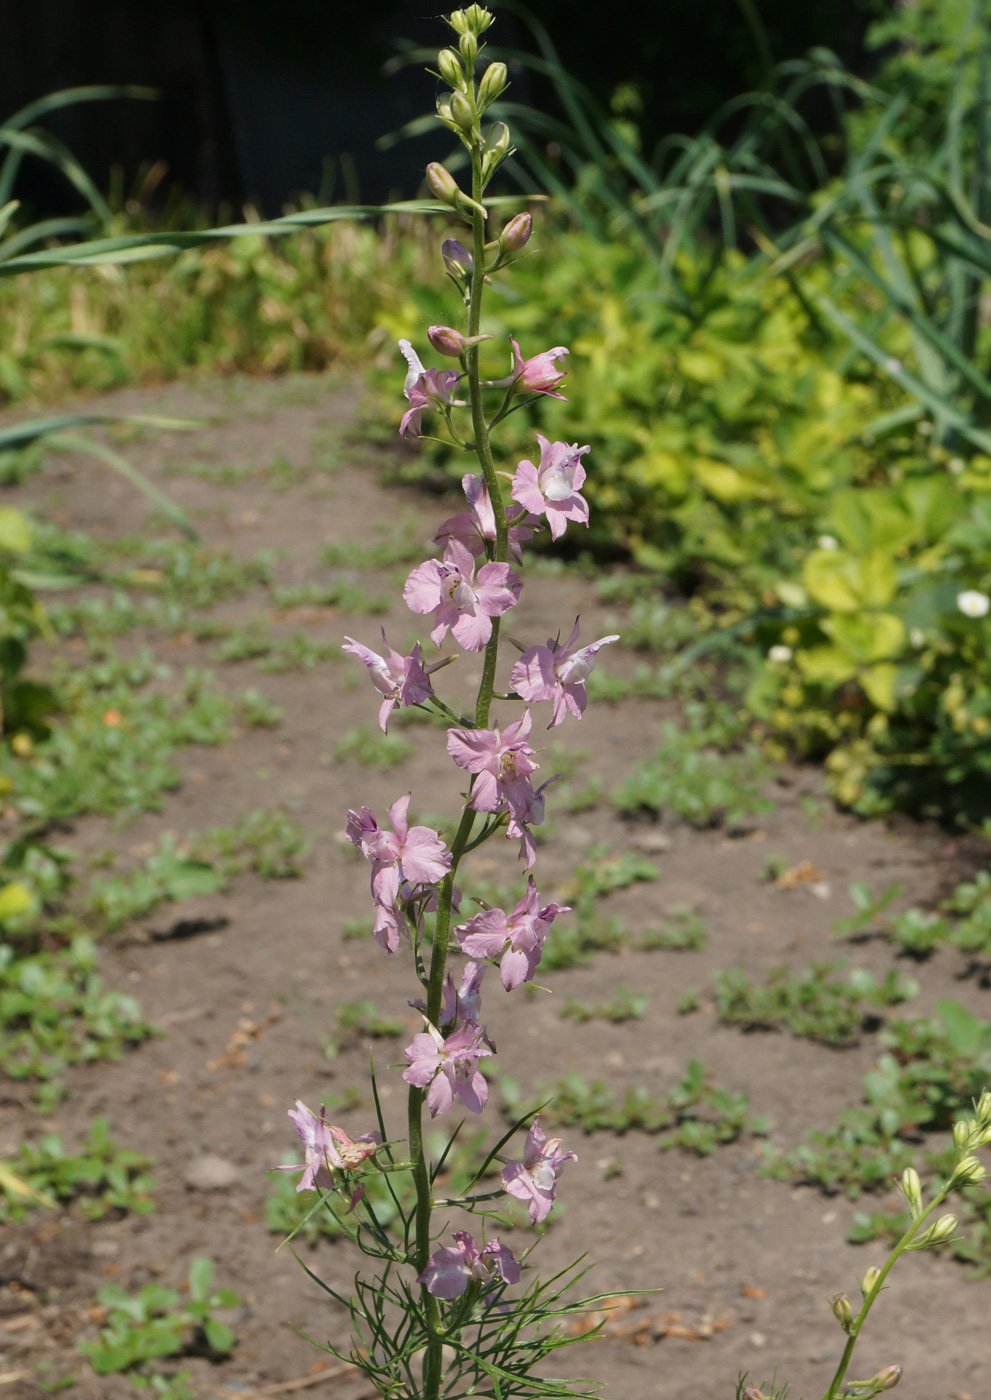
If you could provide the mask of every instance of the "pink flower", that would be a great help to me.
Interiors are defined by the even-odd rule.
[[[529,1131],[524,1148],[524,1160],[506,1163],[501,1175],[503,1188],[511,1195],[527,1203],[531,1224],[541,1223],[550,1212],[556,1193],[557,1178],[565,1162],[579,1160],[573,1152],[561,1153],[561,1139],[547,1139],[536,1118]]]
[[[402,1076],[407,1083],[427,1091],[427,1104],[432,1118],[452,1106],[456,1095],[470,1112],[481,1113],[487,1101],[487,1083],[477,1067],[478,1058],[493,1054],[487,1042],[485,1029],[467,1020],[445,1038],[430,1022],[426,1023],[426,1032],[417,1034],[404,1052],[409,1063]]]
[[[525,791],[532,794],[529,776],[540,767],[532,761],[533,750],[527,742],[532,725],[531,713],[526,710],[521,718],[505,728],[466,730],[452,728],[447,731],[447,750],[456,764],[475,776],[476,780],[472,788],[471,805],[476,811],[495,812],[506,806],[522,806],[526,803]]]
[[[276,1170],[303,1171],[296,1190],[325,1189],[332,1185],[331,1170],[345,1171],[356,1168],[369,1156],[373,1154],[381,1143],[381,1135],[373,1132],[352,1140],[344,1130],[326,1122],[322,1105],[319,1118],[311,1112],[303,1102],[297,1099],[295,1109],[287,1111],[304,1146],[304,1162],[302,1167],[294,1164],[279,1166]]]
[[[399,347],[409,367],[404,384],[404,394],[411,406],[402,418],[399,431],[401,437],[420,435],[422,410],[427,407],[442,411],[453,402],[449,391],[461,376],[455,371],[430,369],[426,370],[409,341],[404,339],[399,341]]]
[[[463,1294],[473,1280],[486,1283],[497,1277],[507,1284],[517,1284],[521,1275],[521,1267],[510,1250],[494,1238],[481,1248],[467,1232],[459,1231],[452,1234],[456,1245],[442,1248],[431,1256],[424,1271],[417,1279],[432,1295],[450,1300]]]
[[[465,1021],[477,1023],[480,1013],[480,986],[487,964],[468,960],[463,970],[460,985],[455,989],[453,969],[448,969],[443,985],[444,998],[440,1021],[442,1027],[453,1027]],[[426,1002],[422,999],[414,999],[407,1002],[410,1006],[426,1014]]]
[[[437,832],[424,826],[408,827],[407,817],[410,798],[408,794],[394,802],[388,811],[393,832],[382,830],[368,807],[348,811],[347,836],[372,865],[371,890],[376,906],[375,939],[390,953],[397,950],[400,932],[405,932],[405,921],[395,907],[404,880],[414,886],[435,884],[443,879],[450,867],[451,858]]]
[[[587,704],[585,684],[594,664],[599,649],[620,639],[617,633],[578,649],[579,619],[576,620],[572,634],[563,648],[556,639],[548,639],[547,646],[534,646],[524,652],[511,673],[511,686],[527,702],[552,701],[554,706],[549,728],[560,724],[569,710],[576,719],[581,718]]]
[[[513,354],[511,382],[518,392],[536,392],[560,399],[565,397],[554,392],[566,376],[566,369],[558,367],[554,361],[569,354],[568,348],[557,346],[527,360],[523,361],[517,341],[510,337]]]
[[[461,480],[469,508],[468,512],[462,512],[444,521],[433,538],[441,546],[453,539],[458,541],[475,557],[484,553],[486,544],[496,541],[495,512],[482,476],[468,473]],[[508,530],[510,551],[514,558],[522,563],[522,543],[529,540],[534,532],[527,524],[532,518],[523,511],[515,520],[523,523],[509,524]]]
[[[535,845],[530,826],[542,824],[544,814],[543,791],[556,777],[534,791],[529,776],[539,768],[531,759],[534,750],[526,743],[533,722],[527,710],[522,717],[504,730],[464,730],[452,728],[448,731],[447,744],[448,752],[457,765],[476,776],[469,804],[477,811],[495,812],[505,810],[509,812],[508,837],[521,839],[521,855],[526,857],[525,869],[529,870],[535,861]]]
[[[382,628],[382,641],[388,656],[383,657],[349,637],[345,638],[344,652],[355,656],[368,667],[373,685],[384,697],[378,716],[379,727],[386,733],[389,715],[395,706],[405,707],[423,703],[434,694],[424,665],[419,643],[415,644],[407,656],[403,657],[388,645],[384,628]]]
[[[531,979],[539,963],[543,946],[554,918],[561,913],[570,912],[569,907],[551,903],[542,908],[534,879],[531,874],[526,893],[509,915],[499,908],[485,910],[454,930],[463,950],[473,957],[500,959],[500,975],[507,992]]]
[[[520,462],[512,484],[511,497],[533,514],[546,516],[552,539],[557,540],[564,533],[569,520],[588,525],[589,511],[587,501],[578,493],[587,476],[579,458],[590,450],[588,446],[569,445],[563,442],[550,443],[542,434],[536,433],[540,448],[540,467],[526,459]]]
[[[411,611],[421,614],[435,612],[431,638],[438,647],[449,629],[467,651],[481,651],[492,634],[491,618],[500,616],[516,604],[522,585],[521,579],[507,563],[488,562],[480,568],[476,580],[473,556],[459,540],[451,538],[442,561],[430,560],[411,571],[404,588],[404,598]]]

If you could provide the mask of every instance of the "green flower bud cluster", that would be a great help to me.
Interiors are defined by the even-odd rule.
[[[509,127],[499,120],[483,133],[481,119],[509,85],[507,65],[499,60],[487,65],[476,84],[474,67],[484,48],[478,39],[494,20],[490,12],[475,5],[455,12],[447,20],[458,37],[458,48],[446,47],[437,54],[437,75],[452,92],[437,99],[437,115],[441,122],[459,138],[472,157],[474,191],[472,199],[461,190],[451,173],[436,161],[427,167],[427,184],[434,197],[470,223],[475,210],[488,215],[479,198],[478,177],[482,193],[502,163],[514,152]],[[520,251],[530,236],[531,216],[521,214],[510,220],[500,237],[485,245],[487,252],[495,252],[495,258],[484,265],[488,275]]]

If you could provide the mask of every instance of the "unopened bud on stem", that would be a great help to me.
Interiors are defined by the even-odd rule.
[[[459,47],[467,72],[471,75],[478,53],[478,42],[474,34],[466,33],[460,37]]]
[[[922,1211],[922,1203],[921,1182],[917,1171],[911,1167],[907,1167],[903,1172],[900,1183],[901,1190],[912,1212],[913,1218],[917,1218]]]
[[[865,1298],[873,1291],[880,1278],[880,1270],[875,1266],[870,1266],[865,1272],[860,1283],[860,1289]]]
[[[451,49],[444,49],[439,52],[437,62],[440,75],[451,87],[459,91],[464,91],[466,85],[465,74],[457,54]]]
[[[835,1316],[846,1331],[852,1323],[854,1315],[851,1301],[848,1295],[842,1294],[836,1294],[831,1301],[832,1310]]]
[[[474,265],[472,256],[461,243],[453,239],[447,239],[442,245],[441,252],[446,269],[451,276],[459,280],[465,280],[471,276]]]
[[[461,193],[455,181],[448,171],[439,162],[431,162],[426,168],[426,176],[428,187],[436,199],[452,208],[458,208],[459,200]]]
[[[527,211],[516,215],[507,223],[503,230],[499,241],[504,252],[515,252],[521,250],[529,240],[532,232],[532,216]]]
[[[928,1232],[930,1244],[934,1245],[947,1241],[957,1229],[958,1219],[954,1214],[948,1214],[939,1218]]]
[[[505,89],[508,83],[508,71],[506,65],[501,62],[494,62],[487,67],[479,83],[477,97],[479,111],[483,111],[495,101]]]
[[[971,1145],[972,1125],[969,1121],[961,1119],[954,1123],[953,1130],[953,1139],[956,1149],[961,1152],[967,1151]]]
[[[872,1378],[881,1391],[889,1391],[897,1385],[902,1375],[902,1368],[894,1363],[883,1368]]]
[[[471,102],[463,92],[455,92],[452,96],[450,105],[451,109],[451,115],[457,126],[467,133],[471,131],[476,121],[476,115]]]
[[[466,9],[454,11],[448,18],[448,24],[460,35],[470,34],[477,37],[482,33],[492,24],[494,17],[490,12],[477,4],[473,4]]]
[[[970,1156],[965,1158],[958,1164],[953,1176],[951,1184],[955,1187],[975,1184],[983,1180],[987,1171],[976,1156]]]

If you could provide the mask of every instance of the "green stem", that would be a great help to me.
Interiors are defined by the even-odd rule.
[[[459,863],[469,845],[476,813],[467,803],[451,846],[451,869],[440,885],[427,988],[427,1017],[434,1026],[439,1026],[449,948],[454,885]],[[465,360],[474,438],[474,448],[493,507],[496,531],[496,561],[508,562],[508,528],[500,484],[494,467],[481,390],[477,344],[470,347]],[[427,1267],[431,1240],[431,1186],[423,1142],[422,1115],[425,1095],[422,1090],[411,1088],[408,1101],[408,1132],[413,1178],[416,1190],[414,1260],[419,1273]],[[421,1297],[429,1335],[424,1359],[423,1400],[437,1400],[441,1384],[443,1334],[438,1301],[422,1287]],[[484,218],[479,209],[473,212],[473,267],[468,300],[468,337],[478,336],[485,277]],[[475,709],[475,726],[487,727],[494,688],[499,646],[499,619],[493,619],[492,632],[484,653],[483,668]],[[482,197],[481,158],[477,146],[472,153],[472,199],[479,205]]]
[[[895,1246],[879,1273],[879,1277],[870,1292],[865,1296],[863,1305],[852,1326],[839,1364],[832,1380],[821,1400],[836,1400],[839,1388],[843,1383],[860,1333],[871,1309],[882,1289],[889,1273],[898,1259],[917,1235],[920,1229],[939,1206],[943,1204],[949,1193],[949,1182],[945,1187],[938,1193],[923,1214],[916,1219]]]

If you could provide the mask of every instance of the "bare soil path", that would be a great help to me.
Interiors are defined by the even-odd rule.
[[[366,1079],[371,1048],[398,1136],[404,1096],[396,1064],[419,1018],[406,1004],[415,983],[403,953],[391,959],[349,923],[368,916],[367,872],[341,838],[347,808],[366,804],[379,813],[407,790],[418,813],[454,812],[459,787],[436,728],[396,729],[415,749],[386,772],[333,754],[354,727],[374,728],[378,697],[348,658],[262,675],[252,660],[218,664],[217,643],[188,630],[170,637],[137,634],[118,641],[123,649],[149,644],[173,668],[210,667],[231,691],[257,686],[285,711],[278,728],[240,730],[229,745],[181,752],[182,783],[160,810],[120,825],[100,817],[77,818],[58,838],[84,855],[111,848],[130,866],[166,832],[202,831],[260,807],[283,806],[314,841],[303,879],[271,881],[243,874],[226,891],[158,909],[101,942],[104,981],[133,992],[162,1034],[117,1061],[74,1069],[53,1120],[38,1118],[23,1085],[7,1086],[0,1101],[0,1159],[47,1130],[79,1142],[96,1114],[109,1117],[118,1142],[157,1158],[154,1214],[87,1222],[74,1206],[3,1231],[0,1295],[0,1395],[36,1400],[49,1382],[71,1373],[68,1397],[131,1395],[126,1377],[94,1377],[73,1346],[96,1332],[95,1292],[103,1283],[179,1285],[194,1255],[214,1258],[217,1282],[241,1293],[236,1350],[224,1364],[185,1360],[197,1396],[364,1395],[361,1377],[319,1371],[326,1359],[297,1333],[343,1342],[346,1320],[265,1225],[272,1166],[289,1159],[296,1143],[286,1113],[297,1096],[313,1107],[354,1087],[362,1099],[344,1118],[359,1133],[371,1125]],[[745,1034],[716,1020],[709,974],[741,964],[751,975],[845,955],[880,978],[897,962],[883,940],[838,946],[829,925],[849,909],[848,884],[905,882],[905,900],[929,901],[965,872],[967,850],[932,828],[861,823],[830,808],[815,770],[787,770],[768,786],[774,807],[739,831],[629,822],[604,802],[569,816],[549,793],[549,825],[537,864],[542,894],[566,888],[573,865],[592,846],[639,852],[657,865],[658,878],[615,892],[601,906],[629,931],[620,949],[548,975],[549,995],[488,993],[487,1020],[499,1047],[499,1071],[534,1089],[573,1072],[658,1095],[678,1083],[693,1056],[772,1123],[770,1142],[789,1148],[860,1100],[860,1079],[878,1055],[873,1036],[840,1051],[780,1032]],[[562,1177],[561,1208],[534,1258],[545,1273],[588,1251],[595,1291],[664,1290],[616,1317],[608,1335],[563,1354],[570,1372],[600,1379],[612,1400],[729,1400],[739,1371],[791,1379],[794,1397],[821,1395],[842,1345],[826,1299],[855,1283],[882,1248],[845,1242],[854,1202],[760,1176],[761,1141],[748,1133],[704,1156],[660,1148],[656,1135],[583,1133],[576,1127],[561,1132],[580,1157]],[[311,378],[269,382],[239,380],[112,395],[109,407],[198,418],[197,430],[137,437],[125,451],[188,511],[206,544],[244,557],[275,550],[274,582],[285,585],[343,577],[391,600],[382,617],[305,604],[280,612],[266,587],[211,608],[210,617],[337,644],[346,633],[376,647],[382,622],[397,643],[415,632],[401,598],[405,540],[427,542],[453,503],[381,484],[382,458],[350,437],[359,385]],[[855,1374],[900,1362],[904,1400],[978,1400],[988,1395],[990,1280],[971,1283],[949,1258],[909,1256],[879,1306]],[[141,527],[147,504],[110,472],[80,459],[59,463],[5,500],[32,503],[61,525],[110,539]],[[586,755],[572,786],[599,776],[606,792],[657,748],[660,722],[678,714],[670,701],[599,703],[546,739]],[[603,607],[588,577],[535,571],[513,618],[513,635],[532,643],[569,627],[579,612],[586,637],[622,629],[622,609]],[[911,971],[922,984],[912,1015],[949,995],[987,1017],[990,997],[952,950]],[[642,937],[681,905],[701,911],[709,941],[698,950],[642,949]],[[351,1035],[330,1059],[337,1007],[365,997],[404,1029],[397,1037]],[[621,986],[649,997],[643,1017],[618,1023],[561,1019],[564,1002],[603,1003]],[[347,1246],[327,1239],[300,1248],[307,1266],[346,1291],[355,1260]],[[375,569],[330,568],[320,560],[325,545],[383,544],[398,558]],[[786,889],[760,878],[771,852],[792,869],[811,861],[815,878]],[[490,878],[514,878],[514,854],[485,847],[474,869]],[[614,646],[599,665],[627,675],[641,658]],[[678,1014],[687,989],[700,989],[700,1010]],[[442,674],[457,694],[457,666]]]

